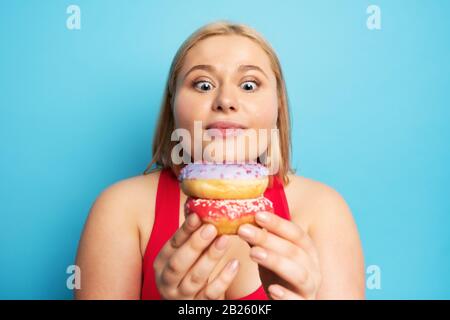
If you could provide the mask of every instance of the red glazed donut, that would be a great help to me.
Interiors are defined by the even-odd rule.
[[[262,211],[273,212],[273,204],[269,199],[262,197],[251,199],[223,200],[218,200],[194,198],[189,197],[185,204],[185,214],[188,215],[192,213],[196,213],[204,223],[210,223],[216,226],[219,235],[222,234],[236,234],[239,226],[246,223],[250,223],[256,225],[254,216],[258,212]]]

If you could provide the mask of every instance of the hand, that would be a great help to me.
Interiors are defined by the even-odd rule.
[[[154,266],[157,287],[163,298],[180,300],[185,299],[208,299],[213,300],[225,298],[225,293],[237,273],[239,265],[238,260],[234,259],[229,262],[212,281],[207,283],[211,273],[225,253],[229,243],[229,236],[223,235],[217,238],[212,245],[210,245],[216,237],[218,231],[213,224],[202,224],[199,218],[196,214],[190,214],[186,220],[169,241],[167,241],[155,259]]]
[[[256,222],[261,228],[249,224],[245,224],[239,227],[238,235],[250,244],[251,248],[250,253],[251,258],[258,263],[261,280],[266,291],[269,291],[272,298],[278,300],[294,300],[315,299],[321,282],[321,275],[317,250],[316,249],[311,238],[299,226],[294,223],[269,212],[261,212],[256,214]]]

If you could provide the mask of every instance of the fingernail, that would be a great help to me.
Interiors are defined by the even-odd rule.
[[[228,266],[228,270],[231,272],[235,272],[236,271],[239,264],[239,261],[236,259],[234,259],[234,260],[230,262]]]
[[[252,257],[256,260],[261,261],[265,260],[267,258],[267,254],[265,250],[261,249],[252,249],[250,253],[251,257]]]
[[[238,231],[238,234],[245,238],[250,239],[254,237],[255,233],[252,229],[251,227],[247,226],[243,225],[245,226],[241,226]]]
[[[199,220],[198,219],[196,215],[197,214],[190,214],[188,217],[188,221],[187,221],[189,226],[194,227],[196,226]]]
[[[269,292],[273,295],[278,298],[282,298],[284,294],[284,291],[277,287],[273,286],[269,287]]]
[[[228,242],[228,236],[222,235],[215,243],[215,245],[218,250],[224,250]]]
[[[201,232],[201,237],[206,240],[210,240],[211,239],[215,236],[216,230],[216,229],[212,224],[208,224],[206,227],[205,226]]]
[[[255,217],[256,219],[257,220],[264,223],[264,222],[268,222],[269,218],[269,215],[267,213],[263,212],[258,212]]]

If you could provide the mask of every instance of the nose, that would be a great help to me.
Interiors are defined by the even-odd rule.
[[[217,96],[213,104],[213,110],[216,111],[228,113],[229,112],[236,111],[239,109],[238,104],[238,102],[233,92],[232,88],[227,87],[223,86],[218,91],[218,92]]]

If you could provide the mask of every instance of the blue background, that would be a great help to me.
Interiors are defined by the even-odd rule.
[[[178,47],[189,34],[202,25],[217,19],[228,19],[252,25],[270,41],[282,60],[292,109],[294,162],[299,174],[321,181],[337,189],[349,203],[360,231],[367,264],[381,267],[381,290],[367,290],[367,297],[373,299],[450,298],[450,209],[448,183],[450,176],[449,128],[450,50],[450,1],[229,1],[192,2],[186,1],[0,1],[0,142],[0,298],[70,299],[73,295],[66,287],[66,267],[74,262],[79,236],[91,205],[101,191],[116,181],[141,173],[151,158],[150,146],[169,65]],[[380,5],[382,17],[382,30],[372,32],[366,28],[366,7],[371,4]],[[66,7],[75,3],[81,7],[81,31],[66,29]]]

